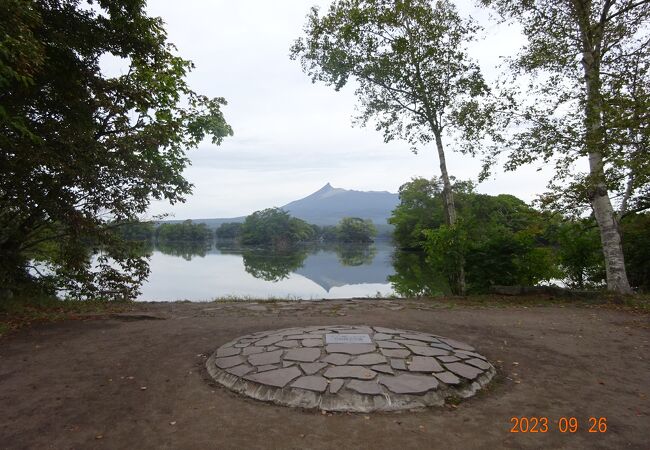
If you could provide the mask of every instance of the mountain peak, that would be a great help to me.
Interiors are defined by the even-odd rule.
[[[328,182],[321,188],[306,198],[325,198],[345,192],[347,192],[345,189],[335,188]]]
[[[305,197],[282,206],[282,208],[294,216],[318,225],[335,225],[344,217],[358,217],[371,219],[378,224],[385,224],[392,211],[399,202],[398,195],[387,192],[359,191],[333,187],[329,182],[317,191]]]

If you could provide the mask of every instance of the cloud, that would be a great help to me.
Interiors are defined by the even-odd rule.
[[[410,153],[408,144],[401,142],[384,143],[381,134],[372,128],[352,128],[351,120],[356,102],[352,88],[346,88],[338,92],[327,86],[312,83],[302,71],[298,62],[289,60],[289,49],[293,41],[301,35],[306,15],[313,3],[325,8],[330,2],[249,0],[244,2],[192,0],[150,0],[147,7],[151,15],[163,17],[170,41],[177,45],[179,54],[195,63],[196,68],[189,76],[190,85],[197,91],[207,95],[225,97],[228,103],[223,112],[236,133],[219,147],[206,143],[188,153],[193,164],[184,173],[195,186],[193,195],[184,203],[172,206],[155,201],[150,208],[151,215],[168,212],[179,218],[229,217],[247,214],[257,209],[284,204],[307,195],[329,182],[335,186],[349,189],[397,191],[400,185],[416,176],[431,177],[439,173],[438,164],[433,147],[424,149],[417,155]],[[486,32],[488,39],[473,46],[472,53],[489,77],[496,76],[495,66],[502,54],[513,52],[522,41],[518,29],[491,26]],[[517,174],[500,175],[478,189],[487,193],[509,192],[529,201],[542,190],[548,174],[527,169]],[[476,178],[481,163],[466,156],[448,153],[449,172],[459,178]],[[485,22],[487,14],[464,1],[459,8]],[[119,70],[120,61],[106,61],[107,70]]]

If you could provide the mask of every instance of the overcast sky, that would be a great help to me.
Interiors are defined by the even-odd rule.
[[[322,0],[228,0],[148,0],[149,14],[163,18],[171,42],[177,46],[180,55],[193,61],[197,68],[188,76],[191,87],[201,94],[226,97],[228,104],[223,113],[236,134],[218,147],[206,142],[188,153],[193,163],[184,174],[194,185],[194,192],[185,203],[173,206],[158,202],[151,205],[150,214],[170,213],[177,219],[240,216],[266,207],[279,206],[312,193],[328,182],[339,188],[396,192],[400,185],[417,176],[429,178],[440,173],[434,148],[425,148],[416,156],[405,142],[384,143],[381,134],[372,128],[352,128],[351,120],[356,102],[351,88],[336,92],[331,87],[312,83],[302,71],[298,62],[289,60],[289,49],[293,41],[300,36],[310,7],[316,4],[324,8],[331,2]],[[470,14],[486,26],[486,39],[473,47],[472,52],[488,79],[495,77],[500,56],[513,54],[524,40],[516,27],[497,26],[487,21],[487,13],[473,8],[474,1],[458,1],[458,7],[463,13]],[[501,173],[479,186],[479,191],[490,194],[509,193],[529,201],[543,191],[549,175],[536,171],[537,167],[528,167],[513,173]],[[453,143],[449,142],[447,157],[450,174],[462,179],[475,179],[480,169],[480,161],[452,152]]]

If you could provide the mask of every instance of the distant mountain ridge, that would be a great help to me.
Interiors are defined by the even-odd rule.
[[[360,191],[335,188],[329,182],[320,189],[304,198],[293,201],[281,207],[283,209],[293,216],[319,226],[336,224],[344,217],[358,217],[371,220],[381,231],[388,227],[387,220],[391,215],[392,211],[399,203],[398,194],[382,191]],[[204,223],[210,227],[215,228],[223,223],[232,222],[243,222],[246,217],[200,219],[191,220],[195,223]],[[163,222],[177,223],[183,220],[169,220]]]
[[[393,210],[399,202],[399,195],[383,191],[358,191],[332,187],[329,182],[322,188],[306,197],[287,204],[281,207],[293,216],[317,225],[335,225],[344,217],[358,217],[371,220],[377,225],[385,225]]]

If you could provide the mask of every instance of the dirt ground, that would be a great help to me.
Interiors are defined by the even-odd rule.
[[[186,304],[139,304],[134,312],[33,326],[0,339],[0,448],[32,448],[187,449],[228,448],[241,449],[330,448],[417,449],[578,448],[650,448],[650,316],[597,308],[551,306],[547,307],[440,307],[424,301],[363,301]],[[472,344],[498,367],[498,375],[487,391],[463,403],[413,412],[366,414],[326,414],[283,407],[243,398],[209,382],[204,367],[206,357],[224,342],[248,333],[292,325],[366,324],[431,332]],[[548,417],[547,433],[511,433],[511,417]],[[560,432],[561,418],[577,418],[579,428],[576,433]],[[607,432],[590,433],[590,417],[606,418]]]

